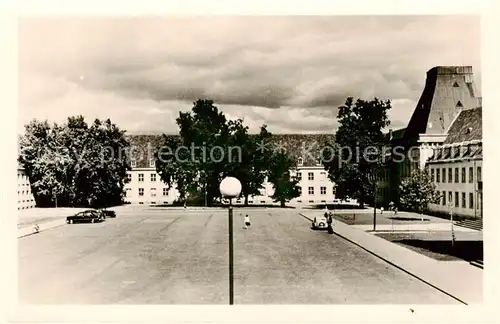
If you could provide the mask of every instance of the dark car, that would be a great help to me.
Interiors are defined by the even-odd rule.
[[[109,210],[101,210],[101,212],[106,216],[104,217],[108,217],[115,218],[116,216],[116,215],[115,211]]]
[[[110,217],[111,218],[115,218],[116,216],[116,215],[115,211],[103,209],[97,209],[96,211],[101,214],[104,218]]]
[[[88,210],[86,211],[80,212],[72,216],[68,216],[66,220],[68,224],[77,223],[88,222],[93,223],[97,222],[101,222],[105,220],[105,216],[101,213],[95,210]]]

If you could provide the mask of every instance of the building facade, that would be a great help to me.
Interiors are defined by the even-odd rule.
[[[291,155],[297,161],[297,168],[291,172],[292,176],[297,176],[299,180],[300,196],[291,200],[289,204],[312,204],[333,203],[335,198],[335,185],[328,177],[328,173],[322,165],[320,158],[321,148],[332,143],[334,135],[326,134],[279,134],[273,136],[271,140],[272,144],[268,149],[280,149]],[[161,145],[161,135],[131,135],[127,138],[131,144],[131,162],[132,170],[128,172],[129,181],[125,186],[125,201],[132,204],[160,205],[171,204],[179,198],[179,193],[175,186],[169,189],[167,185],[163,183],[155,168],[154,153]],[[272,204],[273,185],[266,180],[263,184],[260,195],[252,196],[248,199],[248,204]],[[236,204],[244,204],[244,198],[234,200]]]
[[[430,204],[428,208],[432,211],[447,213],[452,212],[458,215],[472,216],[481,219],[483,215],[482,182],[482,167],[483,161],[482,138],[482,107],[462,111],[452,125],[443,144],[433,149],[433,153],[426,163],[426,168],[438,191],[441,195],[441,201],[437,204]]]
[[[378,201],[384,205],[388,205],[391,201],[397,203],[399,199],[399,187],[403,178],[409,176],[411,172],[417,168],[423,169],[437,148],[444,144],[448,137],[449,130],[461,112],[476,108],[481,106],[481,99],[477,94],[474,82],[472,66],[437,66],[428,71],[424,88],[416,107],[408,123],[407,127],[390,133],[390,145],[392,150],[402,154],[397,156],[393,154],[386,163],[386,168],[389,173],[388,177],[379,180],[380,186],[388,189],[378,192]]]
[[[33,195],[31,189],[30,183],[27,175],[22,167],[18,165],[17,170],[17,209],[20,210],[32,208],[36,207],[36,203]]]

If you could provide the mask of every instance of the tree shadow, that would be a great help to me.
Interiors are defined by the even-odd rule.
[[[483,241],[455,241],[452,248],[452,244],[450,240],[438,240],[434,241],[430,240],[406,239],[394,241],[393,242],[425,250],[437,254],[450,256],[467,261],[483,260]]]

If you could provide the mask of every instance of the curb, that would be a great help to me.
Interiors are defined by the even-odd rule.
[[[334,234],[355,245],[361,248],[371,254],[393,266],[398,269],[406,273],[422,282],[439,291],[461,303],[465,305],[469,305],[467,303],[457,297],[456,297],[442,289],[429,282],[413,273],[405,269],[391,261],[377,254],[365,247],[334,231]],[[312,219],[301,213],[298,214],[312,222]],[[350,225],[345,224],[349,227]]]
[[[29,226],[23,227],[25,228],[18,229],[18,239],[37,234],[50,229],[61,226],[65,225],[66,223],[65,219],[58,219],[60,220],[56,220],[39,224],[35,223]]]

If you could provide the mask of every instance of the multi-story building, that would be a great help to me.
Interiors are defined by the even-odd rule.
[[[415,168],[424,168],[428,160],[434,153],[434,149],[442,145],[447,138],[450,128],[461,112],[481,106],[481,98],[476,95],[472,66],[439,66],[431,69],[427,72],[426,83],[420,98],[408,124],[406,128],[391,132],[390,139],[392,152],[398,152],[397,157],[394,153],[387,165],[389,176],[380,181],[380,186],[388,189],[377,192],[381,195],[377,198],[383,204],[387,204],[391,201],[395,202],[399,201],[399,186],[403,178],[408,176]],[[399,158],[404,155],[404,159]]]
[[[442,145],[434,148],[432,156],[427,161],[426,168],[441,195],[441,201],[437,204],[429,204],[429,210],[448,213],[452,210],[454,214],[478,217],[482,217],[482,161],[483,157],[482,146],[482,107],[462,111],[455,120],[449,130],[446,138]]]
[[[36,207],[36,203],[33,195],[31,189],[30,183],[28,177],[25,173],[24,169],[18,164],[17,171],[17,209],[20,210],[25,209],[32,208]]]
[[[308,135],[298,134],[279,134],[272,137],[272,145],[266,149],[280,149],[291,155],[297,161],[297,169],[291,173],[299,178],[300,196],[291,200],[290,204],[311,204],[332,203],[335,198],[335,187],[321,163],[320,156],[321,148],[332,143],[334,135],[328,134],[312,134]],[[135,204],[146,204],[150,205],[171,204],[179,198],[179,193],[174,186],[169,189],[166,184],[161,181],[160,176],[156,171],[154,153],[161,145],[161,135],[131,135],[127,138],[131,144],[131,162],[132,170],[128,173],[129,181],[125,186],[125,201]],[[253,196],[248,199],[249,204],[272,204],[273,185],[265,180],[260,195]],[[244,199],[237,199],[235,204],[243,203]]]

